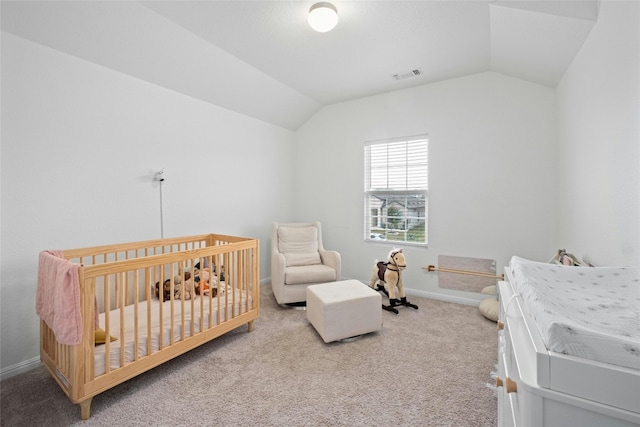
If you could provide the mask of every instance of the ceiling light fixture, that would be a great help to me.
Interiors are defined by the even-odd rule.
[[[333,29],[337,24],[338,20],[337,9],[333,4],[326,2],[321,2],[313,5],[309,10],[308,21],[309,25],[315,30],[319,32],[327,32]]]

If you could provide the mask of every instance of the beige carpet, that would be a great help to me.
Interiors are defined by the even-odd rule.
[[[325,344],[306,319],[306,311],[280,308],[275,302],[269,286],[262,286],[261,317],[250,334],[243,327],[95,397],[92,404],[92,417],[87,421],[81,422],[79,406],[72,404],[43,367],[0,382],[0,425],[5,426],[126,426],[141,425],[188,426],[496,426],[497,399],[487,385],[497,360],[497,335],[495,323],[487,320],[474,307],[409,296],[409,301],[418,305],[418,311],[402,306],[398,315],[383,311],[383,329],[376,333],[340,342]]]

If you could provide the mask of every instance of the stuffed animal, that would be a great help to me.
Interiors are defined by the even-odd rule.
[[[171,295],[171,281],[170,279],[166,279],[163,283],[162,290],[162,300],[165,301],[170,299]],[[155,288],[155,294],[157,298],[160,298],[160,292],[159,287],[160,283],[156,281]]]
[[[194,290],[193,283],[191,280],[191,272],[185,272],[184,274],[185,282],[183,286],[182,279],[183,275],[181,274],[174,276],[173,281],[174,295],[174,299],[181,299],[190,300],[194,295]],[[170,278],[163,281],[162,300],[166,301],[171,299],[171,286],[172,282]],[[160,299],[159,288],[159,282],[156,282],[155,287],[156,297]]]
[[[202,296],[203,295],[209,295],[210,288],[207,282],[202,280],[196,282],[195,289],[197,294]],[[216,295],[211,295],[214,296]]]
[[[418,310],[418,306],[407,301],[406,295],[403,287],[402,276],[402,272],[407,266],[402,249],[394,249],[389,254],[387,262],[377,261],[374,266],[369,286],[377,291],[381,291],[390,298],[390,306],[381,305],[383,309],[399,314],[395,306],[407,306]],[[400,299],[396,299],[396,287],[399,293]]]
[[[175,299],[182,299],[187,300],[191,299],[194,295],[194,288],[193,283],[191,280],[191,275],[189,271],[184,274],[185,280],[184,285],[182,282],[182,276],[178,275],[174,276],[174,295]]]
[[[217,284],[217,279],[215,275],[211,273],[210,268],[205,268],[197,271],[194,279],[195,283],[195,291],[200,295],[209,295],[209,292],[211,292],[214,298],[217,294],[217,290],[215,285]]]
[[[556,264],[568,266],[577,266],[588,267],[589,265],[572,254],[567,253],[565,249],[560,249],[555,257],[550,261],[554,261]]]

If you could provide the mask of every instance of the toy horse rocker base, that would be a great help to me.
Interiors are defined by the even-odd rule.
[[[388,262],[379,261],[374,266],[369,286],[377,291],[381,291],[389,297],[390,303],[388,306],[382,305],[383,309],[397,314],[400,312],[394,307],[405,306],[418,309],[418,306],[407,301],[404,289],[401,275],[406,266],[405,258],[401,249],[395,249],[389,253]],[[396,287],[399,293],[400,299],[396,299]]]

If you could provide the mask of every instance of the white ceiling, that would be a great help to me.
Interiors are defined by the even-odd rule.
[[[411,1],[334,1],[340,15],[337,27],[329,33],[315,33],[306,22],[307,11],[314,1],[41,1],[6,1],[1,2],[2,30],[121,72],[287,129],[295,130],[325,105],[486,71],[493,71],[550,87],[556,86],[597,19],[598,0],[433,0]],[[416,68],[422,74],[397,81],[392,75],[409,73]]]

